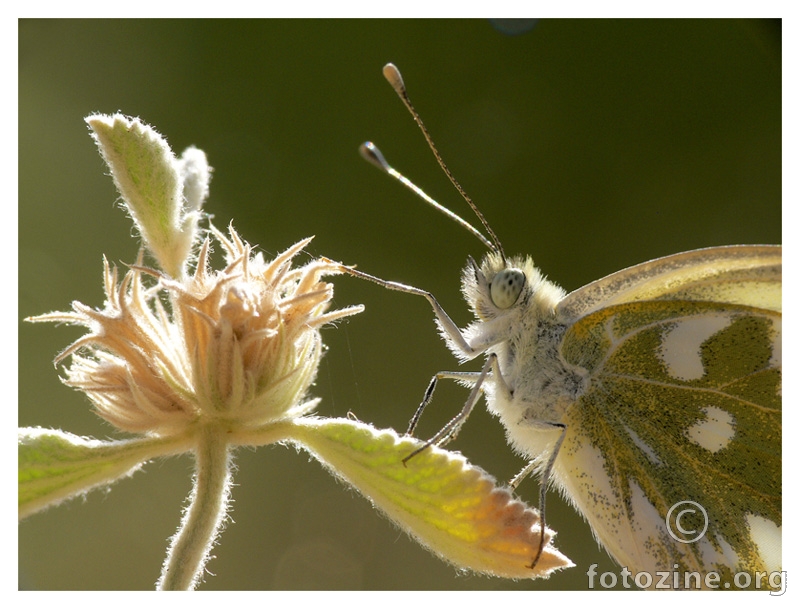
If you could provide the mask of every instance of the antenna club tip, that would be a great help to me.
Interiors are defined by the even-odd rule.
[[[405,91],[405,86],[401,74],[397,67],[391,63],[387,63],[383,68],[382,72],[384,77],[396,91]]]
[[[359,147],[359,152],[362,157],[363,158],[383,171],[388,171],[389,166],[381,152],[371,141],[363,142]]]

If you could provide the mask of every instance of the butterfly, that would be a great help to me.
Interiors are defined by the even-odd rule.
[[[408,97],[399,71],[390,63],[383,72],[420,127],[440,165],[480,219],[490,238],[433,200],[391,167],[372,143],[362,145],[362,155],[479,237],[490,251],[479,264],[470,258],[462,276],[462,291],[476,319],[462,331],[429,292],[352,270],[355,274],[391,289],[421,295],[431,303],[441,335],[460,363],[486,356],[480,372],[441,372],[435,375],[408,429],[412,433],[439,380],[451,378],[473,389],[460,413],[425,444],[442,445],[454,439],[481,396],[505,427],[509,445],[530,462],[511,483],[514,488],[526,475],[537,472],[541,479],[540,506],[543,516],[547,486],[553,484],[588,521],[597,539],[620,565],[642,578],[634,580],[641,587],[690,587],[764,587],[766,576],[781,570],[782,501],[781,496],[781,246],[764,245],[714,247],[676,254],[624,269],[568,294],[543,276],[528,257],[507,257],[487,221],[450,173]]]

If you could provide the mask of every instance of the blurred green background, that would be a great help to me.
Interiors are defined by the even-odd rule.
[[[101,307],[101,256],[117,263],[133,263],[138,247],[129,221],[115,204],[116,193],[82,119],[94,111],[137,115],[165,134],[176,153],[193,144],[205,150],[215,170],[206,207],[220,227],[233,220],[241,235],[271,255],[312,234],[310,253],[360,265],[361,270],[430,290],[461,326],[470,320],[458,288],[465,257],[483,255],[481,243],[358,158],[358,144],[373,139],[396,167],[445,204],[472,221],[470,213],[438,168],[416,127],[379,72],[388,60],[400,66],[412,98],[454,174],[485,213],[508,253],[529,253],[548,276],[569,291],[629,265],[684,250],[713,245],[781,242],[781,25],[775,21],[648,21],[542,20],[527,28],[481,20],[53,20],[19,21],[19,316],[67,309],[73,299]],[[555,544],[578,565],[545,581],[512,582],[459,573],[421,548],[303,453],[277,446],[238,453],[233,511],[202,589],[453,589],[586,589],[589,564],[618,572],[580,516],[554,493],[548,501],[548,523],[559,532]],[[19,587],[37,589],[152,589],[190,487],[191,459],[184,457],[151,463],[132,478],[23,521],[19,529]],[[337,306],[363,302],[366,312],[323,333],[328,346],[313,393],[321,398],[320,415],[343,416],[349,411],[378,426],[404,430],[434,372],[458,367],[435,331],[427,302],[341,276],[335,280]],[[51,363],[55,354],[82,333],[80,329],[19,323],[19,425],[53,427],[102,438],[119,436],[91,411],[83,395],[61,385]],[[500,479],[510,479],[525,463],[506,446],[500,424],[480,407],[452,446]],[[420,436],[431,435],[462,406],[466,391],[443,382],[421,424]],[[530,479],[518,491],[535,505],[538,485]]]

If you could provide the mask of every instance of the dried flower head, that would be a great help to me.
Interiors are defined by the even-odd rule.
[[[226,267],[216,272],[209,268],[210,237],[203,242],[194,274],[180,281],[136,264],[119,281],[117,269],[105,262],[105,306],[101,311],[74,301],[72,312],[55,312],[32,319],[85,325],[91,331],[73,343],[56,358],[56,364],[71,354],[72,358],[64,383],[87,393],[99,415],[123,431],[173,434],[194,423],[214,420],[239,430],[287,417],[300,416],[316,406],[317,400],[303,401],[316,373],[323,346],[318,332],[322,325],[363,310],[359,305],[327,313],[334,289],[321,280],[322,276],[338,273],[339,265],[317,259],[294,269],[291,261],[311,240],[306,238],[268,262],[239,237],[231,226],[227,237],[212,227],[211,232],[224,251]],[[145,287],[144,274],[155,278],[155,286]]]

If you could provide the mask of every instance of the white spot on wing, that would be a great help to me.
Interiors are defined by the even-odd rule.
[[[707,564],[725,565],[734,568],[740,564],[740,557],[729,543],[719,535],[715,535],[714,538],[722,552],[714,551],[714,555],[713,562],[708,562]],[[708,555],[704,552],[704,556]]]
[[[658,466],[663,464],[651,447],[644,442],[634,431],[627,426],[624,426],[634,443],[647,457],[651,463]]]
[[[737,553],[727,541],[719,535],[713,535],[714,544],[712,543],[711,538],[707,536],[698,540],[694,546],[696,550],[700,553],[701,560],[704,570],[713,571],[717,571],[724,566],[734,569],[739,565],[740,559]]]
[[[699,379],[703,377],[704,373],[700,349],[701,345],[714,335],[728,326],[732,320],[726,315],[714,315],[708,314],[678,321],[675,326],[663,334],[659,355],[661,360],[667,368],[667,373],[674,378],[686,381]]]
[[[770,359],[770,364],[771,366],[780,368],[782,364],[782,319],[777,319],[773,321],[773,329],[774,333],[772,341],[772,355]]]
[[[638,571],[647,571],[653,574],[656,570],[665,568],[662,541],[667,536],[666,525],[663,518],[655,507],[646,496],[639,484],[631,480],[629,486],[630,490],[631,522],[631,529],[638,546],[636,553],[631,555],[634,559],[628,563],[629,568],[634,568]]]
[[[686,430],[686,434],[689,439],[708,451],[715,453],[727,446],[734,437],[736,432],[735,425],[735,419],[732,414],[717,407],[710,406],[703,409],[704,418],[698,421]]]
[[[769,572],[782,570],[782,527],[778,527],[775,523],[760,516],[752,514],[747,514],[746,518],[750,533],[751,538],[758,548],[759,553],[767,571]]]

